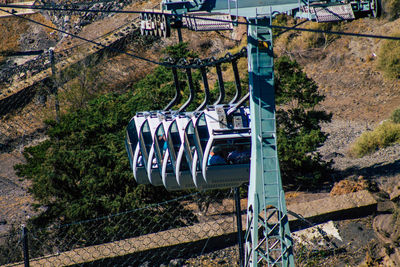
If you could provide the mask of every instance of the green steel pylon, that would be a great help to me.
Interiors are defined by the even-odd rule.
[[[246,246],[245,265],[250,266],[294,266],[294,260],[286,207],[280,172],[277,150],[275,111],[275,100],[273,66],[273,55],[272,32],[268,18],[249,20],[253,24],[248,26],[248,66],[249,74],[252,146],[250,180],[248,195],[247,229],[245,237]]]

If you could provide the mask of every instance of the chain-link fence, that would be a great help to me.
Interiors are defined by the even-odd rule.
[[[26,227],[12,229],[8,235],[0,236],[0,265],[13,266],[23,265],[25,261],[29,261],[30,266],[104,265],[133,266],[159,266],[163,264],[167,265],[173,260],[178,259],[182,262],[210,251],[223,248],[237,244],[237,223],[235,213],[235,207],[234,194],[230,191],[219,191],[215,193],[196,193],[162,203],[152,205],[137,209],[88,220],[38,229],[30,229]],[[229,257],[229,261],[238,264],[239,258],[239,251]]]

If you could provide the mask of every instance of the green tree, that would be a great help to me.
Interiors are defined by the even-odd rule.
[[[331,120],[331,115],[323,111],[317,109],[317,105],[324,100],[324,96],[319,94],[317,84],[305,74],[297,62],[291,60],[287,57],[279,57],[275,63],[275,84],[277,112],[276,111],[278,144],[278,150],[283,182],[287,185],[291,184],[307,186],[316,186],[320,182],[321,178],[326,177],[329,167],[329,163],[322,161],[321,156],[317,151],[317,148],[323,145],[328,136],[326,133],[322,132],[320,124]]]
[[[112,214],[147,206],[152,203],[159,203],[174,198],[179,194],[171,194],[162,187],[155,187],[148,185],[137,185],[131,172],[124,147],[125,127],[132,116],[133,110],[146,109],[145,106],[138,107],[139,98],[128,93],[120,96],[113,94],[103,95],[88,103],[86,108],[69,113],[61,117],[60,123],[48,121],[49,128],[47,132],[49,139],[36,146],[26,148],[24,155],[26,159],[26,164],[16,166],[19,175],[33,181],[30,190],[35,199],[37,207],[45,207],[44,211],[31,220],[31,228],[40,228],[57,224],[63,225],[78,221],[92,219]],[[182,217],[177,218],[159,210],[150,215],[146,214],[147,210],[123,220],[124,224],[113,223],[117,218],[110,218],[105,225],[103,221],[95,221],[89,224],[77,224],[72,227],[59,227],[57,236],[66,242],[73,237],[79,237],[79,243],[88,245],[98,242],[106,242],[120,238],[125,238],[134,233],[127,229],[141,229],[134,234],[144,234],[154,231],[159,231],[174,226],[184,225],[188,216],[194,220],[190,212],[185,213],[184,209],[177,203],[165,204],[164,208],[170,208],[182,210]],[[97,233],[101,232],[101,240],[92,236],[94,228]],[[147,220],[145,224],[140,220],[136,220],[139,216]],[[49,239],[45,232],[41,232],[44,240]]]
[[[125,129],[127,124],[136,111],[159,109],[165,106],[170,99],[169,94],[173,93],[172,75],[168,69],[160,66],[156,70],[134,86],[134,93],[126,93],[121,95],[113,94],[102,95],[79,107],[72,107],[70,112],[62,116],[60,122],[47,121],[48,128],[47,133],[49,139],[36,146],[27,148],[24,152],[26,163],[15,167],[20,176],[33,181],[30,190],[36,201],[35,207],[45,207],[44,211],[31,220],[32,227],[43,227],[55,224],[65,224],[77,221],[96,218],[110,214],[138,208],[174,198],[183,193],[169,193],[162,187],[154,187],[150,185],[137,185],[130,169],[124,145]],[[148,218],[145,224],[134,220],[130,224],[142,229],[141,235],[155,230],[154,225],[159,225],[157,229],[161,230],[172,226],[183,225],[189,216],[193,219],[190,212],[185,213],[184,209],[177,204],[168,204],[174,206],[174,210],[182,210],[182,218],[176,218],[165,212],[159,211]],[[90,237],[84,238],[86,226],[81,225],[65,230],[60,230],[59,236],[64,236],[67,240],[69,235],[79,233],[84,243],[89,244],[94,242]],[[112,228],[100,224],[98,229],[103,228],[109,234],[104,236],[102,242],[113,239],[117,236],[126,237],[126,232],[118,225]],[[198,90],[199,84],[197,75],[194,79]],[[187,88],[182,84],[183,94],[187,93]]]

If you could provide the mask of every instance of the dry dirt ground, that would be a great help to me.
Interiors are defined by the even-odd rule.
[[[364,179],[376,182],[380,189],[389,194],[395,189],[400,177],[400,144],[376,152],[360,159],[351,158],[348,154],[349,145],[365,131],[372,129],[383,120],[388,118],[393,110],[400,106],[400,81],[385,79],[376,66],[377,55],[382,41],[378,39],[349,37],[339,37],[324,47],[293,51],[287,51],[281,47],[277,47],[276,51],[281,54],[288,54],[299,61],[308,75],[317,82],[320,92],[327,96],[320,108],[333,113],[333,122],[322,126],[324,130],[331,135],[324,146],[319,149],[325,160],[333,160],[334,171],[332,175],[337,182],[343,179],[356,180],[362,175]],[[35,105],[31,104],[19,114],[2,121],[0,135],[12,137],[13,142],[2,150],[0,157],[0,232],[7,230],[11,224],[19,224],[33,213],[29,206],[32,200],[27,191],[28,183],[18,178],[13,171],[12,166],[23,161],[21,154],[22,148],[33,140],[39,140],[44,137],[42,133],[36,133],[35,129],[42,128],[41,120],[46,114],[35,113]],[[356,220],[335,222],[353,248],[351,251],[354,255],[344,254],[334,254],[328,259],[337,261],[326,261],[327,266],[354,266],[366,259],[373,263],[376,258],[370,250],[371,242],[378,239],[372,228],[373,216]],[[108,62],[107,68],[123,82],[146,73],[152,68],[121,55]],[[365,18],[348,23],[343,26],[344,31],[386,35],[399,28],[400,20],[390,22]],[[185,33],[184,37],[191,41],[191,47],[200,50],[207,45],[211,55],[217,55],[239,42],[226,37],[217,39],[215,35],[204,35],[200,38],[197,34]],[[229,247],[227,251],[217,252],[186,262],[189,266],[204,265],[212,266],[217,265],[231,266],[232,262],[224,262],[218,259],[219,252],[228,255],[235,250]],[[159,49],[177,39],[170,39],[158,43],[152,47],[134,48],[145,57],[157,58]],[[326,196],[333,184],[316,193],[300,192],[296,197],[287,201],[306,201],[317,197]],[[82,36],[91,39],[110,29],[99,32],[101,22],[82,31]],[[107,17],[107,28],[123,23],[127,18],[121,15],[121,19],[117,21]],[[75,41],[65,40],[64,46],[73,46]],[[204,257],[210,260],[203,264]],[[137,70],[141,70],[141,74],[134,74]],[[242,32],[235,35],[240,37]]]

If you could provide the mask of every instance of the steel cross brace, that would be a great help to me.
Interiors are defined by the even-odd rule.
[[[256,266],[260,263],[267,266],[294,266],[294,260],[286,207],[280,172],[277,150],[275,108],[272,32],[270,26],[270,19],[265,18],[250,20],[251,24],[248,28],[248,64],[249,80],[252,141],[250,180],[248,193],[247,228],[245,237],[246,247],[245,266]]]

